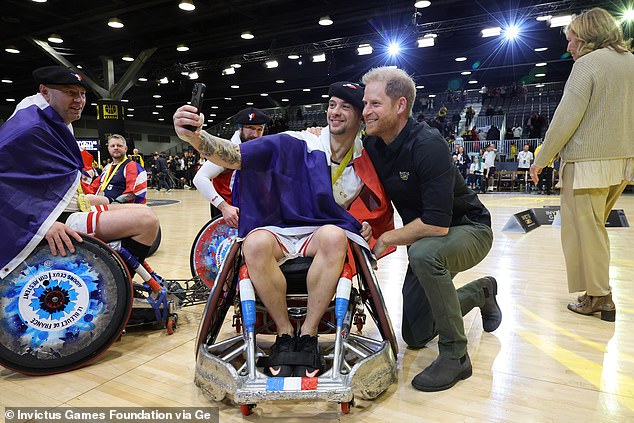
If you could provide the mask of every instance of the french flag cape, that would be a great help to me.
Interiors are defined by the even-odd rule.
[[[29,255],[42,239],[51,226],[73,198],[81,179],[82,157],[76,141],[71,131],[58,114],[46,103],[34,103],[20,109],[0,127],[0,233],[3,237],[0,247],[0,278],[4,278]]]
[[[336,203],[332,191],[331,173],[326,156],[319,143],[282,133],[262,137],[240,145],[242,168],[236,175],[232,194],[233,204],[240,209],[238,236],[243,238],[253,229],[269,226],[280,228],[280,232],[288,235],[303,234],[310,232],[326,224],[333,224],[345,230],[349,239],[369,250],[369,246],[360,235],[361,225],[356,219]]]

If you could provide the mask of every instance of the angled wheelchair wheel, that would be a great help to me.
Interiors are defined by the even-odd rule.
[[[0,365],[25,374],[40,375],[58,373],[82,367],[106,351],[122,332],[130,315],[132,304],[132,285],[128,271],[117,254],[104,243],[92,237],[82,235],[83,243],[75,243],[75,253],[65,257],[51,255],[48,244],[43,242],[11,273],[0,284]]]
[[[387,310],[377,279],[373,272],[368,258],[359,245],[351,243],[352,248],[357,264],[357,269],[361,276],[361,281],[363,286],[360,286],[360,294],[372,317],[382,337],[389,342],[395,355],[398,353],[398,344]]]
[[[240,243],[233,243],[230,249],[226,255],[226,259],[222,266],[216,283],[212,288],[199,327],[195,353],[197,357],[201,344],[211,345],[214,343],[219,333],[229,309],[233,304],[237,292],[238,274],[240,262]]]
[[[210,288],[214,287],[213,286],[222,262],[226,256],[232,243],[234,238],[237,237],[237,230],[226,225],[223,218],[221,217],[206,223],[196,236],[192,246],[190,256],[190,264],[191,272],[193,277],[198,277]]]

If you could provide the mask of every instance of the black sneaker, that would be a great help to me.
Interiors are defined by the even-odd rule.
[[[293,366],[282,364],[288,357],[288,353],[292,354],[294,352],[296,343],[295,338],[287,334],[285,334],[276,337],[276,340],[271,349],[268,360],[268,365],[264,367],[264,372],[267,376],[276,377],[290,377],[293,373]]]
[[[317,377],[323,370],[323,359],[320,354],[319,349],[318,336],[303,335],[297,339],[297,342],[295,351],[302,354],[302,359],[305,357],[307,363],[312,361],[312,365],[299,365],[294,367],[294,376],[299,377]]]

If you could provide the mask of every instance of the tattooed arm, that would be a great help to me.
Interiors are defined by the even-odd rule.
[[[228,140],[214,136],[200,129],[201,121],[199,115],[195,113],[196,108],[189,105],[185,105],[176,110],[173,118],[175,130],[180,139],[187,142],[193,146],[202,156],[218,165],[226,168],[237,169],[241,169],[241,153],[238,145],[232,143]],[[198,128],[193,132],[185,128],[187,124]]]

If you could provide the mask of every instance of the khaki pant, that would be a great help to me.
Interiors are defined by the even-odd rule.
[[[587,291],[588,295],[595,296],[604,296],[611,292],[609,280],[610,245],[605,223],[613,206],[627,185],[625,181],[618,185],[614,185],[607,188],[579,189],[573,189],[574,175],[574,163],[566,163],[562,175],[561,204],[561,242],[566,264],[569,292]]]
[[[403,323],[402,332],[404,340],[410,345],[417,347],[437,331],[439,336],[438,346],[440,355],[453,359],[461,358],[467,351],[467,339],[464,331],[463,316],[473,308],[484,306],[485,298],[481,285],[474,281],[456,290],[452,280],[457,273],[470,269],[484,259],[491,248],[493,240],[493,233],[490,227],[479,223],[467,222],[465,217],[466,224],[450,227],[448,235],[441,237],[433,237],[423,238],[413,243],[408,250],[410,268],[403,287]]]

